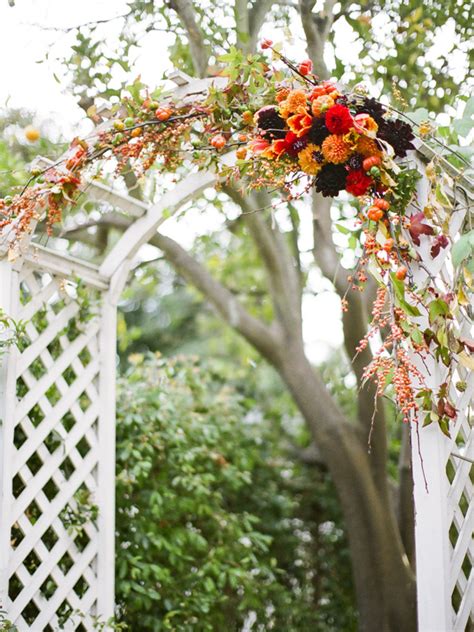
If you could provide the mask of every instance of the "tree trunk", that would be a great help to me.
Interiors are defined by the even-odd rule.
[[[307,423],[329,469],[339,495],[348,533],[360,621],[360,630],[367,632],[416,632],[416,603],[415,580],[402,544],[394,511],[386,493],[374,481],[366,442],[362,439],[356,426],[348,423],[306,358],[300,341],[292,341],[286,347],[284,356],[279,359],[277,367]]]

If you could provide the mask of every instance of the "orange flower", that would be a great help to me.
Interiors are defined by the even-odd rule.
[[[278,159],[288,149],[288,142],[284,139],[279,139],[274,141],[271,148],[273,152],[275,157]]]
[[[277,91],[276,96],[276,100],[279,104],[280,103],[285,100],[288,96],[290,92],[291,91],[287,88],[282,88]]]
[[[314,88],[309,96],[309,100],[312,101],[321,96],[329,95],[333,96],[334,95],[339,96],[336,86],[332,82],[328,81],[325,81],[320,84]]]
[[[298,160],[301,168],[304,172],[310,175],[316,175],[322,167],[322,158],[319,146],[309,143],[303,150],[299,152],[298,156]]]
[[[365,113],[361,113],[354,116],[355,128],[359,133],[367,133],[370,137],[374,137],[378,129],[378,125],[374,119],[369,115]]]
[[[376,156],[380,156],[382,153],[377,144],[373,139],[365,135],[361,135],[357,141],[356,149],[363,157]]]
[[[309,131],[312,125],[312,117],[306,112],[293,115],[287,119],[287,123],[290,130],[298,137],[302,136]]]
[[[334,105],[334,101],[331,96],[326,95],[322,95],[313,100],[312,105],[312,111],[315,116],[320,116],[325,113],[328,109]]]
[[[348,159],[352,152],[351,146],[346,142],[342,136],[333,134],[327,137],[322,144],[322,152],[324,157],[327,161],[335,164],[339,164],[344,162]]]
[[[291,90],[285,100],[281,102],[280,107],[280,116],[284,118],[288,118],[291,114],[301,113],[307,110],[307,97],[305,92],[301,90]]]
[[[262,138],[257,138],[249,142],[248,147],[253,153],[259,154],[263,152],[265,150],[270,147],[270,143],[266,140]]]

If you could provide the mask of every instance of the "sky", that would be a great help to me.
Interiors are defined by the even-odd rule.
[[[67,90],[67,79],[57,59],[66,54],[74,38],[65,29],[92,21],[113,18],[126,12],[126,2],[122,0],[82,0],[78,2],[63,0],[0,0],[0,58],[2,62],[2,79],[0,83],[0,106],[24,107],[35,112],[32,122],[39,127],[48,124],[48,129],[67,135],[83,133],[90,129],[91,124]],[[318,296],[306,296],[303,307],[305,338],[311,360],[318,361],[325,358],[342,343],[342,332],[339,301],[333,293],[326,291]],[[147,35],[141,41],[135,57],[132,79],[139,75],[146,84],[155,86],[169,67],[166,50],[172,36],[161,32]],[[172,223],[166,224],[168,234],[189,244],[196,233],[196,216],[191,215],[178,225]],[[337,53],[341,58],[357,54],[352,31],[341,22],[338,26],[337,40],[341,43]],[[448,28],[433,54],[438,55],[449,49],[450,34]],[[114,34],[120,23],[112,21],[101,27],[105,38]],[[289,54],[297,57],[305,54],[297,43],[288,48]],[[331,55],[329,51],[327,61],[331,66]],[[322,286],[316,277],[315,287]],[[275,34],[262,32],[262,37]],[[202,227],[202,216],[198,226]],[[312,231],[308,225],[308,235]]]

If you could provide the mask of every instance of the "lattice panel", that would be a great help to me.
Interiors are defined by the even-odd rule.
[[[417,429],[412,427],[412,447],[415,509],[416,515],[416,566],[418,589],[418,607],[419,627],[422,632],[472,632],[474,628],[474,492],[474,420],[471,409],[474,395],[474,373],[466,368],[470,361],[469,353],[457,357],[452,384],[464,383],[464,389],[458,390],[453,386],[450,395],[458,415],[449,425],[450,438],[443,435],[436,423]],[[430,240],[423,238],[419,250],[423,264],[415,271],[415,282],[422,287],[429,273],[436,278],[439,295],[444,296],[450,291],[452,280],[457,272],[452,265],[450,248],[446,248],[434,260],[430,255]],[[459,240],[466,214],[465,200],[468,193],[455,190],[450,193],[454,209],[446,216],[453,242]],[[435,392],[447,381],[447,368],[430,355],[425,362],[417,361],[426,382]],[[453,313],[458,334],[472,339],[472,314],[468,306],[459,304]],[[421,209],[427,202],[428,181],[421,179],[418,189],[418,199]],[[429,327],[429,321],[425,315],[424,324]],[[459,198],[463,200],[458,209]]]
[[[465,370],[459,370],[459,378],[467,381],[467,389],[456,405],[459,411],[457,422],[451,433],[452,437],[447,456],[445,473],[449,483],[447,515],[447,525],[449,533],[449,580],[448,588],[453,612],[454,630],[474,630],[474,465],[474,420],[471,413],[470,406],[474,389],[474,374],[468,375]]]
[[[8,617],[21,631],[96,630],[98,589],[99,507],[98,483],[100,398],[99,392],[100,351],[100,326],[99,295],[91,301],[92,289],[81,299],[77,298],[76,285],[53,274],[24,264],[19,277],[20,303],[16,318],[26,322],[27,339],[16,359],[16,403],[12,417],[13,437],[11,466],[12,500],[8,524],[1,527],[11,529],[11,548],[8,563]]]

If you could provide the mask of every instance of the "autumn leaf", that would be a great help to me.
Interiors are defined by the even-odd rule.
[[[410,218],[410,225],[408,229],[414,243],[419,246],[420,244],[420,235],[434,235],[434,228],[423,222],[426,218],[423,212],[413,214]]]

